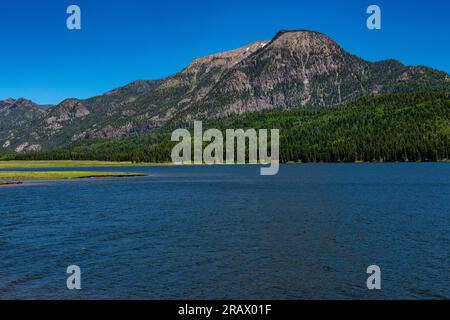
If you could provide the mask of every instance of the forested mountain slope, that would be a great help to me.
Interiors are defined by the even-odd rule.
[[[205,127],[226,129],[231,128],[271,128],[280,129],[281,162],[344,162],[367,161],[429,161],[448,160],[450,156],[450,92],[439,93],[389,94],[365,97],[337,108],[310,108],[281,111],[267,111],[244,114],[206,122]],[[17,155],[16,159],[36,160],[41,159],[52,160],[73,159],[148,162],[163,162],[170,161],[171,148],[175,145],[170,140],[171,130],[162,128],[151,133],[118,140],[80,142],[68,148],[46,152]]]

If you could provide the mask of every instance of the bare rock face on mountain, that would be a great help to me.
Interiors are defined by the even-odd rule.
[[[209,108],[216,106],[216,110],[224,115],[265,109],[299,107],[307,105],[334,105],[343,103],[361,94],[361,79],[367,74],[370,64],[347,53],[335,42],[330,38],[319,33],[304,31],[295,32],[280,32],[270,43],[234,68],[221,81],[221,85],[215,87],[209,96],[207,101]],[[226,102],[221,105],[220,101]]]
[[[368,94],[407,90],[409,85],[418,80],[422,80],[426,87],[435,88],[449,89],[449,82],[445,80],[445,73],[426,68],[407,67],[393,60],[376,63],[367,62],[343,50],[335,41],[323,34],[307,31],[285,31],[279,33],[272,41],[257,52],[237,65],[225,75],[204,102],[205,107],[203,113],[207,116],[221,116],[258,110],[280,108],[297,108],[305,106],[335,106],[351,101]]]
[[[8,99],[0,101],[0,150],[4,149],[5,150],[12,149],[17,142],[16,137],[17,133],[22,132],[28,132],[30,128],[30,124],[34,120],[45,114],[45,109],[41,107],[29,100],[23,99]]]
[[[10,120],[15,120],[19,121],[33,118],[37,115],[44,113],[44,110],[42,109],[36,104],[29,100],[25,99],[7,99],[5,100],[0,100],[0,113],[1,119],[5,120],[7,118]],[[0,122],[1,125],[4,122]]]
[[[19,150],[25,152],[64,146],[73,142],[88,139],[113,139],[141,133],[168,125],[172,127],[198,119],[217,118],[234,114],[268,109],[337,106],[366,95],[393,92],[413,92],[423,90],[437,90],[450,91],[450,80],[448,74],[426,67],[408,67],[394,60],[390,60],[373,63],[363,60],[347,52],[332,39],[320,33],[308,31],[282,31],[271,41],[259,41],[238,49],[197,59],[179,73],[165,79],[154,81],[137,81],[97,97],[84,100],[69,99],[54,107],[42,108],[27,100],[10,100],[0,101],[0,145],[5,150]]]
[[[174,76],[167,79],[160,88],[189,87],[190,91],[196,91],[193,97],[195,101],[200,101],[208,94],[210,89],[219,81],[224,73],[253,54],[253,53],[267,45],[268,41],[259,41],[238,49],[222,53],[212,55],[202,58],[196,59],[187,67],[179,73]]]

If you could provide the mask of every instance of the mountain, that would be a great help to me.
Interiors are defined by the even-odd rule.
[[[316,32],[300,30],[296,31],[280,31],[272,41],[259,41],[238,49],[197,59],[179,73],[164,79],[153,81],[137,81],[97,97],[85,100],[69,99],[52,108],[32,107],[33,103],[29,102],[31,110],[5,113],[2,119],[5,124],[0,124],[0,143],[4,151],[24,152],[57,148],[80,142],[99,139],[116,139],[147,132],[163,127],[172,127],[186,124],[196,119],[215,119],[243,113],[274,109],[337,107],[356,100],[364,96],[388,93],[403,93],[425,91],[450,91],[450,77],[446,73],[426,67],[410,67],[393,60],[371,63],[347,52],[328,36]]]
[[[320,33],[305,31],[282,31],[270,43],[227,73],[215,87],[203,104],[207,106],[203,112],[207,115],[216,114],[223,115],[277,108],[295,108],[308,105],[317,106],[336,106],[352,101],[364,95],[403,91],[414,91],[418,89],[450,89],[450,79],[447,74],[424,67],[407,67],[394,60],[370,63],[346,52],[334,40]]]
[[[56,106],[44,107],[36,105],[30,101],[30,105],[34,105],[33,112],[28,112],[27,117],[22,117],[22,123],[16,126],[17,120],[12,120],[10,127],[0,127],[0,142],[9,145],[3,149],[11,149],[14,145],[16,153],[29,150],[21,150],[23,145],[33,145],[39,149],[43,146],[47,148],[63,145],[84,138],[111,138],[128,134],[127,128],[115,126],[117,117],[131,115],[124,112],[120,114],[122,108],[126,105],[131,103],[141,96],[155,89],[161,81],[136,81],[128,85],[111,91],[103,95],[84,100],[74,99],[67,99]],[[7,116],[5,122],[10,121]]]

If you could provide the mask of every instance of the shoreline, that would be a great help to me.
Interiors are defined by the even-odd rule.
[[[269,165],[269,163],[248,164],[250,163],[242,164],[229,164],[225,163],[219,164],[175,164],[170,162],[154,163],[143,163],[121,162],[100,161],[68,160],[56,160],[52,161],[40,160],[33,161],[9,160],[0,160],[0,171],[11,169],[26,169],[67,168],[93,168],[136,167],[157,167],[198,166],[225,165]],[[294,165],[317,164],[367,164],[406,163],[450,163],[450,159],[446,160],[434,161],[398,162],[367,162],[363,161],[347,162],[290,162],[280,163],[280,165]]]
[[[38,160],[34,161],[24,160],[2,160],[0,163],[0,169],[34,169],[57,168],[91,168],[124,167],[135,167],[152,165],[156,166],[157,165],[163,166],[164,165],[171,165],[171,163],[152,164],[146,163],[138,164],[130,162],[116,162],[104,161],[64,160],[53,160],[49,161],[45,160]]]
[[[22,182],[18,182],[4,181],[0,181],[0,186],[18,185],[22,185],[24,183]]]

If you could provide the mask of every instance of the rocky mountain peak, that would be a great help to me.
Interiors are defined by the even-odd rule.
[[[60,122],[69,121],[75,118],[82,118],[90,114],[89,109],[82,103],[84,102],[77,99],[70,98],[72,99],[67,99],[63,101],[60,105],[49,113],[49,115],[53,116],[52,121],[50,123],[55,121]]]
[[[30,100],[22,98],[17,99],[9,98],[4,100],[0,100],[0,107],[5,108],[5,107],[9,109],[19,109],[24,108],[22,109],[38,108],[38,105],[33,102]]]
[[[270,44],[275,48],[283,48],[289,50],[294,50],[301,53],[320,54],[325,56],[334,53],[344,53],[344,50],[331,38],[321,33],[312,31],[302,30],[296,31],[280,31],[274,38]]]
[[[8,99],[0,100],[0,104],[6,105],[10,105],[14,103],[15,103],[16,99],[10,98],[6,98]]]

